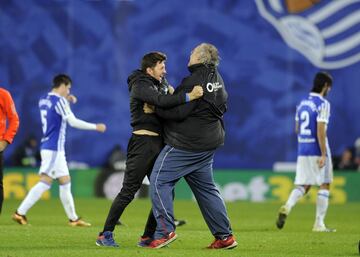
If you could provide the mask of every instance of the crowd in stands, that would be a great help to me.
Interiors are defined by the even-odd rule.
[[[353,146],[350,146],[345,148],[340,156],[335,156],[333,159],[334,166],[334,170],[358,171],[360,171],[360,136],[355,142]]]

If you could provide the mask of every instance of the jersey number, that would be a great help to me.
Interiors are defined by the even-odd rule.
[[[300,115],[301,122],[300,127],[300,134],[303,135],[311,135],[311,129],[309,127],[310,119],[310,115],[308,111],[302,111]]]
[[[43,134],[45,135],[47,128],[47,120],[46,118],[47,114],[47,110],[40,110],[41,118],[42,126]]]

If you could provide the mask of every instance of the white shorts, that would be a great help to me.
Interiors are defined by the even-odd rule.
[[[69,175],[69,171],[64,151],[63,151],[41,150],[41,168],[40,166],[39,174],[45,174],[54,179],[56,179],[60,177],[67,176]]]
[[[331,183],[333,180],[333,168],[331,158],[327,157],[326,162],[324,167],[320,169],[318,166],[317,161],[319,158],[319,156],[298,156],[296,170],[296,175],[294,185],[320,185],[326,183]]]

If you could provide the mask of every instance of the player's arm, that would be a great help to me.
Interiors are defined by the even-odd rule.
[[[321,156],[318,161],[318,164],[320,168],[324,166],[325,165],[326,157],[326,126],[329,120],[330,112],[330,106],[329,102],[326,101],[320,105],[318,112],[317,121],[317,137],[321,153]]]
[[[317,122],[317,136],[321,153],[321,156],[318,162],[318,164],[320,168],[324,166],[325,165],[326,157],[326,123],[324,122]]]
[[[98,124],[87,122],[85,121],[77,118],[72,112],[68,102],[65,98],[60,98],[55,107],[56,112],[60,114],[68,123],[70,126],[78,129],[87,130],[95,130],[99,132],[105,132],[106,128],[106,125],[102,123],[96,123]]]
[[[96,123],[98,124],[87,122],[83,120],[76,118],[74,114],[71,114],[71,115],[67,117],[67,121],[71,127],[84,130],[95,130],[99,132],[105,132],[106,130],[106,125],[102,123]]]
[[[163,108],[169,108],[191,101],[200,98],[203,94],[203,90],[201,86],[195,86],[190,93],[185,93],[169,95],[162,95],[157,91],[153,88],[148,86],[147,83],[143,83],[139,82],[139,83],[133,85],[131,91],[131,97],[135,98],[152,105]]]
[[[11,144],[18,130],[19,124],[19,118],[12,98],[9,92],[5,90],[4,89],[1,93],[3,94],[5,107],[4,105],[6,119],[7,117],[8,124],[7,128],[3,137],[3,139],[5,139],[0,141],[0,152],[4,150],[7,146],[9,144]]]
[[[299,109],[298,105],[296,108],[295,119],[295,132],[297,136],[299,133],[299,114],[298,116],[299,112],[298,107]]]
[[[71,94],[66,97],[66,98],[70,103],[75,104],[77,103],[77,97],[74,95]]]
[[[295,122],[295,133],[298,134],[299,132],[299,122],[297,119]]]

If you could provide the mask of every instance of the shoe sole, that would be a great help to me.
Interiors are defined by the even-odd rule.
[[[137,247],[142,248],[149,248],[150,243],[148,244],[143,244],[139,243],[138,242]]]
[[[231,245],[224,248],[221,248],[225,250],[235,249],[233,248],[237,247],[238,244],[235,240],[232,245],[231,243]]]
[[[163,243],[153,248],[154,249],[158,249],[166,246],[171,243],[177,239],[177,234],[175,234],[175,236]]]
[[[314,232],[317,232],[322,233],[320,232],[325,233],[331,233],[336,232],[336,229],[332,229],[326,228],[325,230],[315,229],[311,230]]]
[[[100,242],[96,241],[95,244],[100,247],[112,247],[117,248],[120,246],[107,246],[103,244]]]
[[[69,223],[69,226],[74,227],[89,227],[92,225],[90,223],[84,224],[75,224]]]

